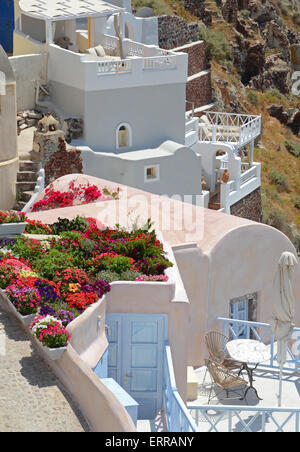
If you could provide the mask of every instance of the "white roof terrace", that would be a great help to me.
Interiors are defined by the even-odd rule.
[[[93,18],[110,15],[111,14],[119,13],[124,10],[124,9],[100,0],[20,0],[20,8],[23,13],[31,17],[38,19],[54,21],[69,20],[83,18]]]

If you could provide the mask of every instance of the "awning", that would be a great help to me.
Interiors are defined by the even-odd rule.
[[[83,18],[92,18],[110,15],[116,13],[123,11],[124,9],[100,0],[20,0],[19,6],[23,13],[34,18],[54,21],[69,20]]]

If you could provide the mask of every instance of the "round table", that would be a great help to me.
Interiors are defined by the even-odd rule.
[[[258,399],[262,400],[258,395],[256,388],[253,385],[253,373],[259,364],[270,359],[270,350],[268,346],[261,342],[256,340],[250,339],[238,339],[229,341],[226,345],[227,350],[231,358],[242,363],[242,368],[239,373],[240,374],[242,370],[246,370],[249,380],[249,387],[245,390],[244,398],[245,398],[249,389],[252,388],[255,392]],[[248,365],[250,363],[256,363],[255,367],[250,368]]]

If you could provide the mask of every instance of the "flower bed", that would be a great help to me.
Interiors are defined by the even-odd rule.
[[[26,232],[52,234],[48,240],[35,240],[26,235],[14,240],[0,241],[0,288],[4,290],[7,297],[19,313],[24,316],[36,314],[32,329],[38,340],[48,347],[61,348],[60,338],[52,342],[52,332],[62,333],[69,323],[110,290],[110,283],[119,280],[137,281],[166,282],[168,278],[163,271],[173,265],[166,257],[162,244],[157,238],[149,222],[147,230],[126,231],[119,228],[108,228],[98,229],[95,219],[78,217],[72,220],[60,219],[50,227],[39,222],[28,221]],[[57,319],[41,331],[36,325],[44,325],[44,319]],[[48,335],[44,336],[44,329],[48,331]]]
[[[0,211],[0,236],[21,235],[24,231],[26,226],[25,219],[25,215],[23,212],[5,211]]]
[[[67,191],[62,192],[59,190],[55,190],[53,184],[46,188],[43,198],[32,205],[31,210],[35,212],[52,209],[67,207],[95,202],[98,201],[104,201],[118,198],[119,193],[119,189],[115,192],[111,192],[106,188],[99,189],[96,185],[82,184],[75,185],[76,180],[71,180]]]

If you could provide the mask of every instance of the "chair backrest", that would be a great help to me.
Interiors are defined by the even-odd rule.
[[[205,343],[209,353],[210,357],[211,358],[216,361],[221,362],[224,360],[227,355],[226,347],[226,343],[229,341],[229,338],[221,333],[217,331],[210,331],[205,334]]]

